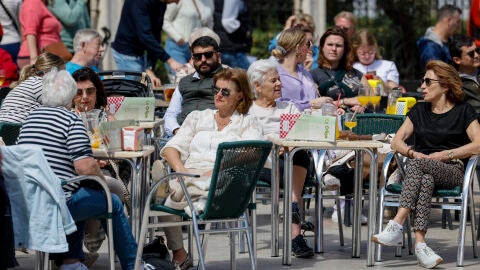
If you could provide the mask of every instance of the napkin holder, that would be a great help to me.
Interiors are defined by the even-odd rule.
[[[324,116],[316,114],[311,115],[305,114],[282,114],[280,118],[280,138],[294,140],[317,141],[334,142],[336,141],[336,137],[335,133],[336,129],[337,118],[332,116]]]

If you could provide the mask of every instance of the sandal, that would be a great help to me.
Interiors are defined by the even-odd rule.
[[[174,267],[175,270],[185,270],[193,266],[193,261],[190,255],[188,253],[187,256],[183,262],[181,263],[176,262],[178,261],[173,261]]]

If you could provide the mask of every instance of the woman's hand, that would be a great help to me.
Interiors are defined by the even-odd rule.
[[[413,151],[412,155],[414,159],[430,159],[432,158],[428,155],[424,154],[420,152]]]
[[[365,109],[366,108],[360,105],[355,105],[351,107],[350,106],[350,110],[353,112],[360,113],[364,113]]]
[[[359,102],[357,97],[353,97],[349,98],[343,98],[343,104],[348,105],[346,106],[350,106],[353,107],[351,106],[361,105],[361,103]]]
[[[157,88],[161,86],[162,85],[161,81],[155,74],[152,70],[148,69],[147,68],[146,72],[150,79],[151,79],[153,88]]]
[[[304,62],[304,68],[309,71],[310,71],[314,61],[313,60],[313,54],[311,50],[309,50],[306,55],[306,60]]]
[[[103,168],[109,163],[105,160],[97,160],[97,163],[100,168]]]
[[[432,153],[427,156],[430,159],[440,161],[449,161],[450,159],[448,155],[448,151],[439,151],[441,152],[436,152]]]
[[[321,97],[314,99],[310,100],[310,104],[313,109],[320,109],[324,103],[332,103],[333,105],[333,99],[330,97]]]

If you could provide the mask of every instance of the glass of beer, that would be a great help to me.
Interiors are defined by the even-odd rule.
[[[175,84],[165,84],[164,87],[164,98],[166,102],[170,102],[171,99],[173,94],[176,87]]]

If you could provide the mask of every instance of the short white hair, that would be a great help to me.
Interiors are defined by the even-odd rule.
[[[70,73],[65,70],[58,71],[57,68],[52,68],[52,70],[45,74],[42,79],[42,105],[49,107],[57,107],[62,106],[67,108],[71,107],[73,98],[74,98],[77,92],[77,85],[75,81],[70,74]]]
[[[269,72],[271,71],[275,71],[277,72],[278,63],[276,60],[268,59],[263,59],[253,62],[249,67],[247,73],[251,87],[255,95],[255,97],[258,97],[258,94],[255,88],[255,82],[256,82],[261,85],[263,85],[265,79],[265,75]]]
[[[99,32],[93,29],[82,29],[77,31],[74,37],[73,42],[73,48],[76,53],[82,49],[82,43],[88,43],[97,38],[101,38]]]

